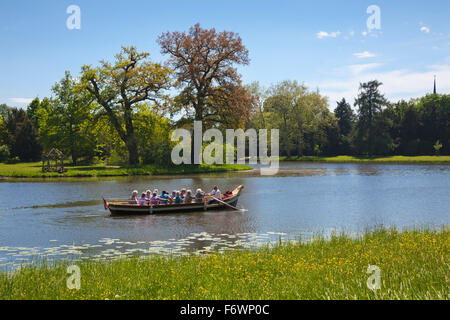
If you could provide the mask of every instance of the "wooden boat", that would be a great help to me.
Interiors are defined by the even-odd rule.
[[[231,195],[227,197],[223,196],[222,201],[217,203],[207,204],[213,198],[209,196],[205,196],[204,202],[199,203],[195,202],[187,204],[184,203],[180,204],[154,205],[141,205],[133,203],[129,200],[113,199],[103,199],[105,210],[109,209],[111,215],[138,215],[178,213],[181,213],[189,211],[202,211],[224,209],[236,206],[244,186],[239,186],[233,190]]]

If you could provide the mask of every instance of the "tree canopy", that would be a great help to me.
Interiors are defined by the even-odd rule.
[[[174,107],[178,110],[184,110],[189,117],[196,120],[212,123],[241,124],[249,118],[249,112],[255,99],[242,84],[241,77],[237,71],[236,65],[249,65],[248,51],[237,34],[228,31],[218,32],[214,29],[204,29],[197,24],[187,32],[168,32],[161,35],[158,39],[162,54],[169,55],[169,63],[176,73],[177,86],[181,91],[175,99]]]
[[[101,106],[108,117],[119,136],[125,144],[128,152],[130,164],[139,164],[138,142],[136,138],[134,122],[136,108],[139,103],[146,101],[152,101],[156,104],[160,104],[164,97],[163,92],[171,87],[171,82],[170,76],[172,71],[167,67],[157,63],[152,62],[149,58],[149,53],[143,52],[138,52],[135,47],[122,47],[121,52],[116,55],[113,63],[101,61],[100,66],[96,68],[86,65],[82,67],[81,88],[87,90],[92,96],[95,101]]]

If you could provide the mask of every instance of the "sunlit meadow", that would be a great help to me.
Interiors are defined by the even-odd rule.
[[[173,257],[160,255],[119,259],[108,262],[90,260],[77,263],[81,271],[81,290],[68,290],[66,283],[69,276],[67,269],[71,262],[42,263],[25,266],[9,273],[3,272],[0,276],[0,299],[176,299],[373,299],[450,299],[449,282],[450,230],[443,227],[440,231],[418,230],[410,231],[378,230],[365,233],[362,237],[335,235],[328,239],[318,238],[305,242],[292,241],[257,249],[231,250],[227,252]],[[370,276],[367,272],[368,265],[377,265],[380,269],[381,289],[373,291],[367,287],[367,281]]]

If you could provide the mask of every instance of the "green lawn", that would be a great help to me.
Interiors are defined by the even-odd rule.
[[[81,290],[71,290],[67,289],[67,267],[75,262],[61,262],[51,265],[24,266],[14,273],[0,273],[0,299],[223,299],[450,299],[449,281],[450,233],[448,227],[438,231],[410,231],[380,230],[369,232],[359,238],[340,235],[327,240],[321,238],[305,243],[288,243],[256,250],[231,251],[223,254],[213,253],[209,255],[176,257],[153,256],[145,259],[135,258],[120,259],[110,262],[88,261],[77,263],[81,273]],[[380,290],[371,291],[367,286],[369,265],[376,265],[380,271]]]
[[[170,167],[164,167],[153,165],[146,165],[130,167],[126,166],[121,167],[103,166],[99,165],[95,166],[67,166],[68,171],[62,174],[54,172],[50,173],[43,173],[41,169],[41,162],[29,163],[6,164],[0,163],[0,177],[18,177],[22,178],[51,177],[86,177],[119,176],[148,175],[181,174],[195,173],[222,172],[240,170],[247,170],[252,168],[244,165],[209,165],[193,166],[185,165]]]
[[[316,162],[346,162],[353,163],[351,162],[378,163],[441,163],[450,164],[450,156],[382,156],[378,157],[374,156],[338,156],[330,157],[308,156],[294,156],[290,157],[280,157],[280,161],[293,161]]]

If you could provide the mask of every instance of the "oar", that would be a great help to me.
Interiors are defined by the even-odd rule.
[[[223,204],[224,204],[229,207],[233,209],[238,211],[242,211],[242,210],[227,203],[212,196],[209,196],[213,199]]]

